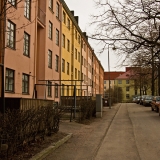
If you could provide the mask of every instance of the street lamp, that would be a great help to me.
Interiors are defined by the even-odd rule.
[[[108,98],[109,102],[109,109],[111,109],[111,97],[110,94],[111,96],[111,92],[110,79],[110,60],[109,47],[110,45],[114,45],[115,44],[111,43],[109,44],[108,45],[108,73],[109,87],[109,94]],[[116,48],[114,47],[111,49],[116,50]]]

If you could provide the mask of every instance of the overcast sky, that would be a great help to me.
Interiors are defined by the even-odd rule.
[[[95,4],[94,0],[65,0],[65,1],[67,5],[70,10],[74,10],[74,12],[75,16],[79,16],[79,27],[81,28],[82,32],[87,32],[88,34],[92,32],[93,29],[90,26],[89,28],[89,24],[91,21],[91,17],[89,16],[95,14],[96,11]],[[97,41],[89,40],[89,43],[94,50],[96,55],[97,55],[98,59],[100,60],[103,67],[105,71],[108,71],[108,53],[107,49],[104,53],[100,54],[97,54],[100,49],[97,44]],[[124,68],[117,68],[118,58],[112,51],[110,47],[110,70],[113,71],[124,71]]]

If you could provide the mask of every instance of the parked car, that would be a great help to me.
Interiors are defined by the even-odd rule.
[[[151,110],[153,111],[156,110],[154,111],[159,112],[160,102],[160,96],[155,96],[152,98],[151,105]]]
[[[153,96],[149,95],[145,95],[147,96],[144,96],[142,103],[144,106],[150,106],[153,98]]]
[[[136,103],[137,97],[133,97],[132,102],[135,103]]]
[[[136,98],[136,102],[138,105],[140,101],[140,97],[142,96],[137,96]]]
[[[140,96],[139,104],[142,105],[143,105],[143,102],[144,98],[148,95],[144,95]]]

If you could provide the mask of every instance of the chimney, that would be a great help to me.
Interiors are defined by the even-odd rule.
[[[78,21],[79,17],[78,16],[74,16],[75,19],[78,25]]]
[[[71,12],[74,17],[74,11],[71,11]]]
[[[87,40],[88,42],[88,37],[86,33],[87,32],[83,32],[83,34]]]

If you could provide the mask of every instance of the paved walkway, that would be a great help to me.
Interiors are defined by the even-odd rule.
[[[53,152],[44,159],[47,160],[91,160],[95,159],[95,157],[102,143],[110,125],[118,109],[120,104],[118,104],[109,109],[108,107],[104,107],[103,110],[103,117],[101,118],[96,118],[93,123],[89,125],[85,125],[74,122],[65,121],[61,121],[60,124],[60,131],[68,133],[72,133],[74,135],[68,141]]]

